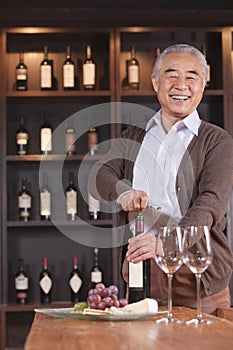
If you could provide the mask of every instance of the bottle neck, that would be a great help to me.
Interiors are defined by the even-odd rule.
[[[89,46],[87,46],[87,50],[86,53],[87,59],[91,59],[91,47]]]
[[[47,257],[44,257],[43,260],[43,270],[47,270],[48,268],[48,262]]]

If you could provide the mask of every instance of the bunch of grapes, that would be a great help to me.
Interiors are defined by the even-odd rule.
[[[123,307],[128,304],[127,299],[123,298],[118,298],[118,287],[114,285],[110,285],[109,287],[104,287],[106,286],[102,283],[97,283],[94,289],[90,289],[88,293],[88,296],[87,301],[90,308],[95,309],[103,310],[112,306],[119,307]]]

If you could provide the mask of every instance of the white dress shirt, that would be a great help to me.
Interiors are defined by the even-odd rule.
[[[132,186],[134,190],[140,190],[145,191],[148,195],[149,200],[147,209],[143,211],[145,231],[156,232],[156,227],[163,225],[168,225],[177,224],[181,218],[181,214],[177,196],[176,185],[176,179],[181,160],[188,146],[195,135],[198,136],[198,129],[201,123],[197,110],[193,111],[190,115],[174,124],[167,133],[161,123],[161,109],[147,123],[145,135],[134,165]],[[137,213],[133,212],[129,213],[130,229],[134,235],[134,220]]]

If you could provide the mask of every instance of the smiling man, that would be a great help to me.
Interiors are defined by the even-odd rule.
[[[115,201],[123,208],[119,213],[119,224],[125,227],[128,234],[134,230],[134,219],[137,212],[142,210],[145,220],[145,232],[128,240],[123,266],[123,277],[128,284],[128,263],[151,259],[151,297],[157,299],[160,304],[167,304],[167,276],[154,264],[157,226],[177,224],[182,226],[199,225],[208,225],[211,233],[213,252],[213,262],[203,274],[201,288],[202,307],[205,312],[214,313],[218,307],[230,307],[229,282],[233,267],[233,255],[228,245],[224,231],[226,223],[225,217],[233,183],[233,139],[224,129],[200,119],[197,108],[202,98],[207,78],[207,66],[205,58],[201,52],[193,46],[180,44],[167,47],[156,60],[152,76],[152,83],[160,104],[161,108],[143,128],[131,125],[123,132],[118,144],[114,145],[104,160],[95,165],[93,171],[96,181],[90,181],[90,190],[94,196],[109,201]],[[195,277],[184,264],[173,276],[173,304],[196,308],[196,286]]]

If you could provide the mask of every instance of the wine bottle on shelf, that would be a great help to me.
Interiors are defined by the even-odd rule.
[[[94,127],[90,128],[89,127],[88,134],[88,148],[90,155],[95,155],[98,150],[98,132],[96,128]]]
[[[206,48],[204,45],[202,48],[202,52],[205,57],[207,64],[207,78],[206,87],[208,88],[210,87],[211,79],[211,68],[207,58]]]
[[[77,200],[78,194],[77,189],[74,183],[74,175],[71,171],[69,174],[69,183],[66,190],[66,211],[67,219],[70,220],[76,220],[77,216]]]
[[[18,194],[18,200],[19,218],[22,222],[23,221],[27,222],[30,218],[31,214],[31,210],[32,198],[30,193],[27,188],[27,182],[25,177],[23,177],[22,180],[22,184],[20,192]]]
[[[91,288],[95,288],[96,284],[101,283],[103,279],[103,275],[102,270],[99,265],[99,248],[95,247],[94,250],[94,265],[92,269],[91,270]]]
[[[139,263],[135,263],[129,262],[129,295],[128,299],[129,303],[136,302],[145,298],[150,298],[150,259],[147,260],[141,261]],[[135,218],[135,235],[137,235],[144,232],[144,217],[140,212]]]
[[[22,155],[24,155],[28,153],[29,134],[26,128],[25,129],[24,117],[22,114],[20,117],[20,124],[16,134],[17,153],[17,154]]]
[[[52,151],[52,128],[48,121],[47,122],[46,118],[43,124],[40,129],[40,149],[42,154],[47,155],[51,153]]]
[[[129,85],[128,81],[129,83],[128,74],[128,68],[129,60],[128,58],[125,62],[126,68],[125,72],[126,71],[125,75],[126,74],[123,80],[122,81],[122,89],[125,90],[129,90]]]
[[[71,58],[71,53],[70,46],[67,46],[66,53],[66,59],[63,64],[63,89],[66,90],[74,90],[75,88],[75,65]]]
[[[83,64],[83,86],[85,90],[94,90],[95,88],[95,77],[96,65],[93,59],[92,58],[91,47],[89,44],[86,49],[86,58]]]
[[[22,51],[20,51],[19,54],[19,62],[16,67],[16,85],[16,90],[21,91],[26,91],[28,88],[28,69],[25,63],[24,62],[24,55]]]
[[[75,255],[73,258],[73,268],[70,274],[69,279],[70,294],[71,302],[77,302],[79,301],[79,297],[80,291],[82,284],[82,279],[81,274],[78,267],[78,259]]]
[[[19,261],[19,269],[15,276],[15,287],[17,303],[20,304],[26,304],[27,300],[29,285],[29,280],[27,275],[24,269],[24,259],[20,258]]]
[[[65,132],[65,147],[66,155],[75,155],[76,153],[76,137],[75,130],[71,125],[69,126],[68,126]]]
[[[47,257],[43,257],[42,271],[40,272],[39,281],[40,293],[40,297],[41,303],[50,303],[51,299],[51,292],[53,284],[53,282],[51,274],[48,269],[48,261]]]
[[[134,90],[138,90],[139,88],[139,63],[135,55],[135,49],[133,45],[131,48],[131,57],[128,63],[128,81],[129,89]]]
[[[50,220],[51,216],[51,192],[48,185],[48,178],[46,173],[44,173],[42,179],[42,186],[40,189],[40,216],[41,220]]]
[[[41,90],[52,90],[53,88],[53,64],[52,60],[49,60],[48,57],[48,50],[47,46],[44,46],[44,58],[40,65],[40,86]]]
[[[100,212],[100,202],[99,200],[94,198],[89,192],[88,195],[88,208],[89,218],[92,220],[97,220],[99,218]]]

